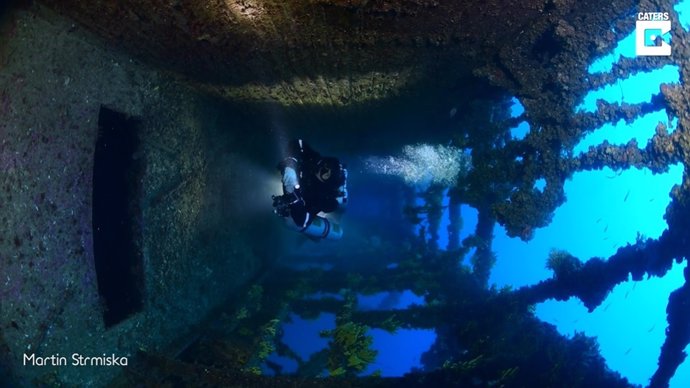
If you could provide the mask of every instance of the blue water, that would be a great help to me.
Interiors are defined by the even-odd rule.
[[[596,101],[600,99],[610,103],[618,103],[637,104],[645,102],[649,102],[652,96],[659,93],[659,87],[662,82],[667,83],[679,83],[679,70],[677,66],[673,65],[668,65],[648,72],[638,73],[626,79],[620,80],[614,84],[608,85],[587,94],[582,104],[577,107],[578,111],[592,112],[596,111]]]
[[[529,122],[525,121],[521,121],[517,126],[511,129],[511,135],[514,140],[523,140],[530,130]],[[525,112],[524,108],[517,98],[513,98],[511,108],[511,117],[518,117]]]
[[[668,227],[663,216],[670,199],[669,193],[673,185],[681,183],[683,165],[672,165],[667,173],[654,175],[648,169],[633,169],[614,171],[608,168],[598,171],[578,172],[564,185],[567,201],[557,209],[549,226],[536,230],[533,240],[526,242],[508,237],[503,227],[497,225],[494,230],[493,248],[498,258],[489,280],[490,285],[519,287],[533,284],[551,277],[551,272],[544,267],[551,249],[564,250],[585,261],[593,257],[608,258],[619,248],[634,242],[639,236],[657,238]],[[630,280],[617,286],[597,309],[590,314],[576,297],[562,303],[551,300],[536,305],[537,317],[556,326],[560,333],[567,336],[582,332],[597,339],[601,352],[609,367],[636,384],[647,385],[656,367],[667,324],[665,311],[669,294],[683,284],[683,265],[675,264],[663,278],[653,278],[635,282]],[[372,331],[375,349],[379,352],[376,362],[368,367],[364,375],[379,370],[385,376],[401,375],[420,365],[420,355],[431,347],[436,335],[432,330],[399,330],[395,335],[377,329]],[[660,69],[631,76],[587,94],[575,111],[595,112],[597,99],[613,103],[639,103],[647,101],[659,91],[660,83],[679,83],[679,72],[676,66],[669,65]],[[658,122],[664,122],[672,132],[677,120],[669,117],[664,110],[647,114],[628,124],[623,121],[613,124],[607,124],[583,137],[573,150],[575,156],[606,140],[612,144],[624,144],[635,138],[642,149],[653,135]],[[306,360],[310,354],[326,347],[326,341],[318,337],[318,331],[335,327],[335,317],[331,314],[322,314],[317,321],[305,321],[294,315],[292,322],[284,325],[284,341]],[[359,308],[403,308],[424,302],[421,297],[407,291],[394,297],[384,294],[359,297]],[[634,33],[622,39],[611,53],[594,61],[589,68],[590,74],[608,72],[621,57],[634,58]],[[477,222],[477,211],[464,204],[461,209],[463,224],[461,239],[473,233]],[[671,388],[690,387],[690,362],[685,361],[671,381]],[[690,0],[686,0],[675,7],[685,28],[690,27]],[[449,221],[447,208],[441,222],[438,245],[442,250],[448,243],[447,228]],[[526,122],[522,122],[510,131],[514,139],[523,139],[531,130]],[[513,117],[519,117],[525,110],[515,97],[510,111]],[[542,191],[546,182],[541,178],[534,186]],[[447,196],[443,204],[448,205]]]
[[[634,139],[636,140],[639,148],[643,149],[654,134],[654,129],[660,121],[665,124],[669,133],[672,132],[677,124],[677,117],[669,121],[666,110],[661,110],[641,116],[628,125],[623,119],[614,124],[608,123],[596,130],[586,135],[574,148],[573,152],[575,156],[587,151],[590,146],[595,146],[601,144],[606,139],[610,145],[623,145]]]

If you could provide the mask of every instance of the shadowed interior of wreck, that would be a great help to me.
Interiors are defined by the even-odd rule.
[[[137,155],[139,145],[136,121],[114,111],[101,107],[98,118],[98,139],[95,147],[93,187],[93,216],[94,260],[99,292],[105,303],[104,316],[104,323],[107,328],[121,321],[141,309],[143,302],[143,270],[141,246],[141,211],[139,204],[141,194],[140,177],[143,173],[143,168]]]
[[[0,325],[0,368],[10,385],[40,384],[151,385],[161,384],[351,386],[443,385],[494,382],[516,386],[581,385],[628,387],[630,382],[608,369],[590,337],[565,338],[534,316],[530,306],[547,299],[580,298],[590,311],[597,308],[616,283],[662,275],[688,255],[689,123],[686,78],[690,71],[688,31],[673,28],[673,57],[622,58],[609,73],[589,74],[586,67],[633,30],[637,9],[674,9],[671,1],[529,0],[442,2],[430,0],[366,1],[334,0],[292,1],[264,0],[162,1],[44,0],[0,6],[0,148],[0,255],[3,261]],[[448,144],[471,151],[473,168],[449,192],[453,204],[468,204],[479,211],[476,232],[445,253],[395,229],[378,230],[372,219],[402,224],[404,206],[414,195],[387,180],[372,209],[360,209],[352,238],[340,247],[320,247],[318,261],[331,266],[329,270],[300,270],[309,247],[283,233],[262,202],[279,189],[274,168],[281,144],[295,136],[307,137],[316,147],[359,163],[360,155],[388,155],[414,143]],[[551,279],[513,291],[488,288],[488,278],[495,258],[491,250],[494,224],[503,225],[509,235],[529,241],[535,230],[550,223],[554,210],[566,201],[563,185],[575,172],[602,169],[647,168],[659,174],[676,162],[686,167],[682,184],[673,188],[665,217],[669,227],[658,239],[638,240],[605,259],[562,255]],[[426,358],[427,368],[398,378],[357,377],[373,359],[368,328],[436,328],[439,338]],[[573,112],[586,93],[626,76],[671,64],[680,67],[681,83],[663,85],[651,101],[638,104],[599,103],[596,112]],[[672,134],[660,123],[648,144],[600,145],[574,157],[574,144],[606,122],[628,121],[664,107],[679,121]],[[331,347],[304,361],[276,338],[290,311],[307,318],[327,311],[337,315],[336,328],[323,334]],[[689,315],[683,308],[688,282],[668,299],[668,331],[651,387],[665,387],[685,355]],[[21,366],[23,353],[54,354],[69,348],[87,354],[116,353],[130,356],[129,368],[50,368]],[[426,304],[397,312],[357,310],[355,293],[407,289],[424,296]],[[299,360],[298,375],[262,376],[261,367],[272,352]],[[107,154],[108,132],[131,148],[123,154]],[[510,139],[510,129],[525,120],[532,129],[523,140]],[[442,206],[439,191],[427,193],[429,218]],[[513,95],[523,103],[525,112],[514,118],[508,113]],[[121,230],[105,232],[113,245],[104,244],[99,231],[115,224],[123,216]],[[472,269],[457,264],[472,250]],[[112,186],[99,184],[100,174],[110,177]],[[317,292],[340,297],[308,298]],[[544,190],[534,190],[537,180],[544,181]],[[104,164],[116,168],[100,173]]]

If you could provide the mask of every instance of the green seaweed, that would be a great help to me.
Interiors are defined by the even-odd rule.
[[[351,375],[355,375],[364,370],[370,363],[374,362],[378,352],[372,348],[374,338],[366,332],[370,329],[364,325],[350,321],[336,325],[335,329],[320,332],[322,337],[330,337],[328,361],[327,364],[330,376]]]

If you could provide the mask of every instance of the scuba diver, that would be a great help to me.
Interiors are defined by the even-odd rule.
[[[331,240],[339,240],[342,236],[342,230],[340,226],[324,217],[319,213],[329,213],[341,208],[346,204],[348,197],[346,184],[347,176],[347,171],[337,158],[331,157],[323,157],[301,139],[290,141],[288,148],[288,156],[277,165],[282,177],[283,196],[272,196],[273,201],[274,213],[286,220],[288,225],[314,240],[326,239]]]

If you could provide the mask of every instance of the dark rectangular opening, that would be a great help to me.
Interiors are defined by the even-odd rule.
[[[138,121],[121,113],[102,107],[99,112],[98,133],[95,150],[93,182],[93,205],[92,209],[95,263],[99,293],[104,306],[103,313],[106,328],[118,323],[142,309],[144,284],[143,263],[141,249],[141,212],[140,203],[143,166],[137,153],[139,146],[139,139],[137,131]]]

